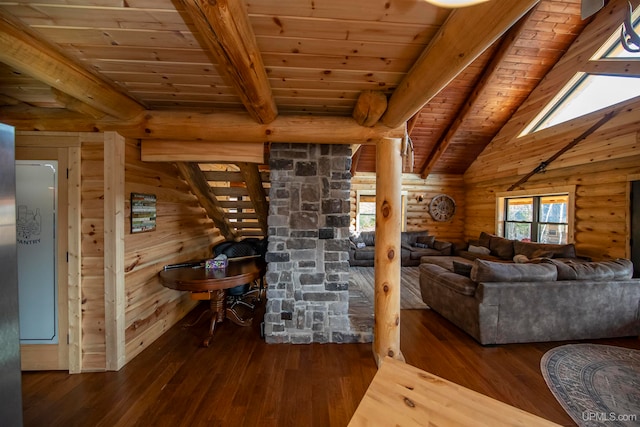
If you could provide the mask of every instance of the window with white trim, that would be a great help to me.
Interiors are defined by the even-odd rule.
[[[554,244],[564,244],[573,242],[574,187],[569,187],[564,191],[539,192],[533,193],[519,192],[515,194],[505,193],[498,196],[498,213],[497,226],[498,234],[506,238],[515,240]]]

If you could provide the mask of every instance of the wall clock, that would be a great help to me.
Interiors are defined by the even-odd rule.
[[[455,201],[449,196],[445,194],[441,194],[433,197],[430,203],[429,208],[429,212],[433,219],[437,221],[446,221],[450,220],[453,216],[455,212]]]

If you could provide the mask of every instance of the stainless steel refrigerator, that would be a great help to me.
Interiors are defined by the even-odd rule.
[[[15,185],[15,135],[13,127],[0,124],[0,425],[10,427],[23,425],[22,411],[21,372],[20,355],[18,300],[17,252],[16,245]]]

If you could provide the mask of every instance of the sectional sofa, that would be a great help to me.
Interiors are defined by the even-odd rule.
[[[407,231],[401,233],[401,266],[418,266],[422,257],[439,256],[447,256],[452,254],[452,243],[438,240],[433,236],[429,235],[427,231]],[[375,232],[371,231],[350,235],[349,262],[351,266],[374,266],[375,244]]]
[[[632,278],[633,268],[631,261],[625,259],[597,262],[590,262],[579,259],[541,257],[522,263],[476,259],[472,260],[459,256],[425,257],[420,265],[420,287],[423,301],[431,308],[465,331],[483,345],[528,342],[591,339],[630,336],[638,336],[640,332],[640,279]]]

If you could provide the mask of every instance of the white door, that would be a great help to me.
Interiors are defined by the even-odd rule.
[[[66,230],[66,160],[58,160],[58,150],[50,150],[50,159],[16,160],[16,230],[18,269],[19,307],[22,370],[41,370],[68,369],[68,322],[66,268],[66,237],[61,239],[58,230]],[[61,196],[64,203],[65,209],[59,209]],[[61,164],[65,167],[61,174]]]

